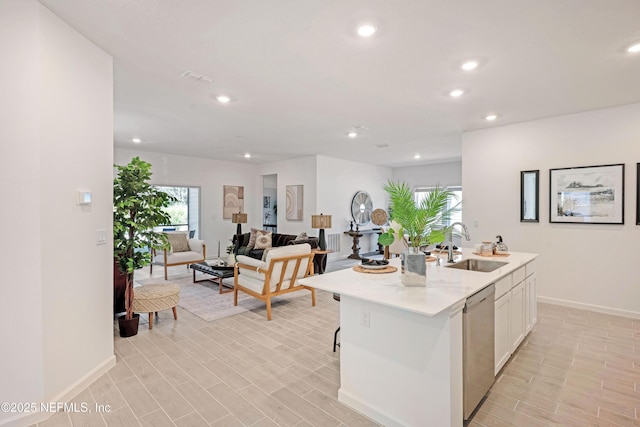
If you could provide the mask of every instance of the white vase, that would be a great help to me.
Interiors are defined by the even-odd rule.
[[[232,251],[232,253],[228,254],[227,265],[230,266],[234,266],[236,261],[235,255]]]
[[[426,287],[426,255],[417,248],[409,246],[406,251],[401,254],[401,281],[404,286],[411,287]]]

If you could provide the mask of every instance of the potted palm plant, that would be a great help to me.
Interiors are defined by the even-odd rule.
[[[126,276],[125,295],[125,303],[126,315],[119,317],[120,336],[131,336],[137,334],[139,317],[133,313],[132,308],[134,293],[133,287],[134,281],[134,271],[150,263],[151,259],[150,248],[158,248],[167,246],[166,238],[163,234],[154,232],[153,228],[157,226],[170,223],[170,215],[163,210],[172,202],[174,198],[150,185],[148,181],[152,175],[150,163],[142,161],[139,157],[135,157],[125,166],[114,165],[117,169],[117,175],[114,181],[114,219],[113,224],[114,246],[114,257],[119,269]]]
[[[444,241],[449,229],[446,225],[453,213],[459,210],[461,202],[451,203],[455,196],[451,190],[438,186],[428,193],[420,202],[416,202],[413,191],[407,183],[389,181],[384,188],[389,195],[390,201],[390,219],[400,225],[399,229],[390,228],[379,236],[378,241],[381,245],[387,246],[393,243],[396,234],[400,236],[408,235],[408,251],[402,255],[402,281],[405,286],[426,286],[426,271],[425,254],[419,249],[427,245]]]

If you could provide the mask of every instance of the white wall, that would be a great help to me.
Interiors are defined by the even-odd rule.
[[[404,181],[413,188],[422,187],[432,187],[438,185],[446,187],[453,186],[460,186],[462,183],[462,160],[456,162],[452,162],[397,168],[393,168],[393,181]]]
[[[41,191],[40,186],[40,148],[38,127],[33,124],[38,122],[37,106],[39,97],[38,86],[31,83],[38,81],[38,6],[36,2],[16,1],[0,1],[0,53],[5,60],[0,68],[0,90],[3,108],[0,117],[0,182],[0,196],[3,206],[0,210],[0,220],[3,225],[4,243],[1,250],[0,263],[3,275],[0,297],[2,301],[0,339],[2,346],[0,369],[0,402],[23,402],[38,401],[43,397],[44,387],[42,304],[42,254],[40,248]],[[16,414],[0,412],[0,424]],[[28,262],[30,266],[27,271],[22,267]]]
[[[640,227],[635,225],[636,203],[636,163],[640,161],[640,104],[626,106],[552,118],[473,132],[464,134],[462,147],[463,161],[462,175],[464,196],[463,216],[469,225],[477,221],[478,226],[470,229],[474,242],[493,240],[497,234],[502,234],[510,250],[539,253],[538,293],[542,300],[553,300],[595,309],[640,317],[640,289],[637,272],[638,244],[640,240]],[[549,224],[549,169],[610,164],[625,163],[625,225]],[[520,171],[540,169],[540,223],[519,223],[520,189]]]
[[[115,148],[115,164],[122,165],[127,164],[133,157],[138,156],[143,160],[152,164],[152,183],[159,185],[196,186],[201,188],[201,229],[199,235],[201,239],[205,240],[207,247],[207,258],[217,257],[218,241],[221,247],[220,252],[224,257],[226,247],[232,244],[230,240],[236,232],[237,225],[232,223],[230,219],[223,219],[223,185],[244,186],[245,206],[244,210],[248,215],[248,223],[242,225],[243,232],[248,232],[251,227],[262,228],[262,180],[258,174],[258,167],[250,162],[232,162],[135,150]]]
[[[391,168],[349,161],[323,156],[317,156],[317,172],[318,192],[317,205],[320,213],[332,214],[332,228],[325,231],[325,233],[343,233],[349,229],[349,222],[351,218],[351,202],[356,191],[366,191],[371,196],[374,209],[380,208],[387,210],[388,202],[387,194],[382,187],[393,177]],[[377,234],[364,236],[360,241],[361,253],[369,252],[377,249]],[[341,243],[341,252],[337,254],[331,254],[331,258],[345,257],[351,253],[352,239],[349,235],[342,234]],[[374,223],[370,223],[361,229],[369,229],[374,227]]]
[[[1,289],[2,311],[2,350],[0,401],[17,402],[35,402],[65,400],[72,397],[92,380],[114,364],[113,348],[112,209],[112,182],[113,90],[112,59],[73,30],[35,1],[3,0],[0,4],[0,49],[4,58],[9,58],[0,69],[0,93],[11,108],[5,108],[0,116],[2,199],[11,209],[0,209],[5,237],[1,259],[4,277]],[[22,414],[0,413],[0,424],[13,422],[17,425],[38,420]],[[75,203],[78,189],[92,191],[93,205],[79,208]],[[96,245],[96,232],[99,228],[105,230],[108,241],[107,245]]]
[[[309,156],[282,161],[267,163],[260,165],[260,176],[267,175],[277,174],[277,190],[278,204],[277,227],[278,233],[285,234],[298,234],[303,231],[307,232],[309,236],[313,236],[315,231],[311,229],[311,215],[316,213],[316,208],[317,204],[316,199],[317,195],[316,190],[316,160],[315,156]],[[303,221],[286,220],[286,185],[304,185],[303,192]]]

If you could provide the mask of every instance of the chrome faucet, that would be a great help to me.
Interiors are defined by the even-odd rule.
[[[451,224],[449,232],[448,247],[448,258],[447,263],[454,263],[453,254],[453,241],[452,239],[454,226],[460,225],[464,236],[467,241],[471,241],[470,235],[466,226],[466,225],[460,222],[456,222]]]

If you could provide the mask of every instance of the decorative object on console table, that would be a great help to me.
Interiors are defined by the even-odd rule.
[[[302,220],[303,218],[304,203],[303,202],[303,185],[286,185],[286,220]]]
[[[359,239],[364,235],[358,231],[346,231],[345,234],[347,234],[353,238],[352,252],[353,253],[348,256],[349,259],[360,259],[360,255],[359,253],[360,249],[359,244]]]
[[[147,248],[167,247],[167,237],[161,233],[154,233],[153,228],[161,224],[169,224],[171,219],[166,209],[175,198],[149,184],[152,173],[150,164],[135,157],[125,166],[115,165],[117,172],[113,186],[114,203],[113,220],[114,255],[120,271],[126,275],[125,290],[125,303],[126,315],[119,317],[120,335],[126,337],[137,334],[139,317],[133,313],[134,288],[134,271],[151,263],[151,254]],[[135,221],[130,220],[135,217]]]
[[[332,227],[332,219],[331,215],[323,215],[322,213],[319,215],[312,215],[312,222],[311,227],[315,229],[319,229],[319,246],[320,250],[324,251],[327,249],[327,245],[325,237],[325,229]]]
[[[223,188],[223,219],[231,219],[233,213],[243,212],[244,207],[244,186],[229,186],[225,185]]]
[[[611,165],[550,169],[550,215],[549,222],[554,223],[580,223],[603,224],[624,224],[624,164],[613,164]]]
[[[233,213],[232,216],[232,223],[238,224],[237,225],[237,229],[236,234],[242,234],[241,224],[243,224],[247,223],[248,218],[247,213],[244,213],[240,212],[238,213]]]
[[[369,223],[371,219],[371,215],[373,210],[373,206],[371,196],[366,192],[362,191],[358,191],[354,196],[351,203],[351,213],[356,225],[356,231],[358,230],[358,226],[365,225]]]
[[[452,191],[437,186],[432,190],[419,202],[415,202],[413,190],[405,183],[397,183],[390,181],[383,187],[390,197],[390,203],[391,219],[395,221],[401,226],[399,231],[390,228],[379,236],[378,243],[387,246],[393,243],[395,239],[395,234],[402,236],[407,233],[409,240],[409,246],[407,251],[401,254],[401,281],[404,286],[426,286],[426,257],[424,252],[420,251],[420,247],[443,241],[452,228],[446,226],[453,212],[459,210],[460,202],[453,204],[450,199],[455,197]]]

